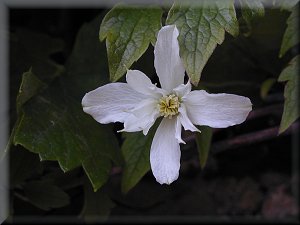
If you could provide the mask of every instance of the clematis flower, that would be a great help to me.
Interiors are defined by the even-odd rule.
[[[186,130],[201,132],[193,125],[204,125],[216,128],[224,128],[244,122],[252,107],[251,101],[246,97],[230,94],[210,94],[203,90],[199,90],[191,91],[191,82],[184,83],[185,70],[179,55],[179,46],[177,38],[179,33],[175,25],[163,26],[158,33],[154,51],[155,60],[154,65],[162,88],[160,88],[151,83],[150,79],[143,73],[137,70],[128,70],[126,76],[127,83],[123,83],[117,82],[104,85],[86,94],[82,101],[83,110],[100,123],[105,124],[113,122],[120,122],[124,123],[124,129],[120,131],[133,132],[142,131],[145,136],[158,117],[163,117],[162,121],[157,129],[152,142],[150,153],[150,159],[151,169],[156,180],[161,184],[169,184],[178,178],[179,174],[181,153],[180,150],[180,143],[185,143],[181,138],[181,133],[182,127]]]

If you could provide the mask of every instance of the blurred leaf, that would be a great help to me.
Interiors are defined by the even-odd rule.
[[[50,56],[55,53],[60,52],[63,50],[64,45],[62,41],[48,36],[48,35],[23,29],[17,29],[10,37],[10,74],[13,76],[20,76],[25,71],[29,70],[30,66],[32,68],[32,72],[38,74],[39,78],[44,81],[46,80],[50,80],[62,74],[64,67],[60,65],[51,59]]]
[[[294,57],[289,64],[281,73],[278,79],[279,82],[287,82],[285,85],[284,96],[285,98],[284,109],[280,125],[279,133],[281,133],[285,131],[299,116],[299,63],[299,59],[300,61],[299,54],[298,56]]]
[[[124,158],[125,162],[125,166],[123,172],[122,182],[121,187],[123,193],[126,193],[135,186],[150,169],[150,150],[153,138],[157,128],[159,122],[156,122],[154,126],[153,126],[145,137],[142,132],[128,133],[127,132],[125,136],[126,138],[122,146],[122,151]]]
[[[267,1],[272,1],[274,7],[280,8],[282,10],[290,10],[300,1],[298,0],[264,0]]]
[[[212,128],[211,128],[207,126],[200,126],[199,129],[201,132],[202,133],[197,132],[196,135],[196,140],[198,152],[199,153],[200,165],[202,169],[205,167],[208,158],[211,142],[213,133],[212,132]]]
[[[260,91],[260,95],[263,100],[268,94],[273,85],[276,83],[276,79],[274,78],[270,78],[266,80],[262,83]]]
[[[104,18],[100,27],[100,32],[99,37],[102,42],[106,37],[106,42],[110,75],[110,81],[116,81],[124,75],[126,71],[134,62],[138,60],[147,49],[150,42],[154,45],[156,38],[156,34],[161,27],[161,21],[162,11],[160,8],[154,7],[143,8],[139,7],[119,5],[110,10]]]
[[[90,223],[102,222],[106,220],[110,213],[111,209],[115,207],[115,206],[114,202],[109,198],[108,191],[103,187],[96,192],[93,191],[88,182],[85,182],[84,187],[84,206],[79,216],[84,218],[85,222]]]
[[[49,181],[30,181],[32,182],[27,182],[24,186],[24,192],[25,196],[28,200],[31,203],[37,207],[42,209],[45,210],[49,210],[53,208],[60,208],[69,204],[70,200],[68,194],[66,193],[61,189],[54,185]]]
[[[10,167],[9,174],[10,182],[10,186],[13,187],[20,184],[26,180],[34,175],[37,175],[42,173],[43,169],[43,167],[37,155],[30,152],[25,149],[21,148],[13,148],[10,152],[9,161],[10,159]]]
[[[239,0],[241,8],[242,16],[249,30],[251,31],[253,21],[259,17],[265,16],[264,15],[265,13],[263,4],[262,4],[261,0]]]
[[[180,46],[180,55],[183,61],[186,71],[192,82],[196,87],[200,79],[202,71],[209,58],[215,49],[217,44],[221,44],[224,40],[226,31],[235,36],[238,34],[238,24],[234,7],[233,1],[227,0],[220,0],[216,1],[192,1],[181,3],[178,2],[173,5],[169,12],[166,24],[176,24],[176,25],[180,32],[178,39]]]
[[[297,44],[299,43],[299,15],[298,10],[299,12],[299,7],[295,6],[292,10],[292,11],[288,19],[287,20],[287,27],[285,32],[283,38],[279,55],[279,57],[282,57],[289,49],[293,47]]]
[[[105,45],[104,43],[100,43],[98,38],[99,34],[99,29],[101,21],[104,16],[98,16],[90,22],[83,24],[77,34],[74,46],[71,54],[67,61],[66,66],[67,73],[65,79],[67,83],[66,87],[71,95],[75,97],[81,101],[84,94],[96,88],[109,82],[109,76],[107,66],[107,59]]]

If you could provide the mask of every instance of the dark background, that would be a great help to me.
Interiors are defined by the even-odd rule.
[[[294,135],[294,143],[298,143],[298,135],[295,130],[290,130],[278,136],[277,131],[283,110],[283,84],[274,84],[266,98],[262,99],[260,93],[261,84],[268,78],[276,78],[289,60],[298,50],[293,49],[282,59],[277,58],[288,13],[267,9],[265,18],[259,20],[249,36],[243,36],[243,26],[240,27],[242,32],[236,39],[227,34],[224,43],[216,49],[203,72],[200,85],[212,92],[221,92],[239,94],[249,97],[253,103],[254,109],[245,123],[226,129],[218,129],[214,130],[211,152],[205,169],[200,168],[195,142],[192,137],[186,146],[182,147],[182,160],[180,178],[170,186],[160,186],[149,172],[137,186],[125,196],[120,191],[121,173],[113,174],[106,186],[115,205],[109,217],[111,221],[148,221],[152,220],[163,221],[211,222],[248,221],[298,221],[297,191],[298,181],[295,172],[298,166],[298,150],[291,141]],[[43,179],[53,172],[58,180],[81,180],[85,176],[81,168],[65,174],[61,172],[56,162],[39,162],[38,156],[20,147],[13,147],[10,160],[11,200],[11,216],[7,223],[24,221],[47,222],[67,216],[66,222],[84,222],[78,218],[84,203],[83,189],[81,184],[64,190],[71,196],[71,204],[64,207],[45,211],[22,199],[22,191],[17,180],[20,175],[17,169],[25,163],[18,159],[25,158],[31,162],[38,162],[30,170],[37,171],[43,166],[43,174],[32,173],[22,183],[37,179]],[[9,29],[12,34],[21,28],[45,34],[63,40],[64,50],[52,55],[51,59],[63,65],[66,61],[72,50],[77,32],[84,23],[92,20],[100,13],[106,13],[107,9],[9,9]],[[10,56],[10,100],[11,128],[16,120],[15,101],[22,75],[14,72],[17,58]],[[151,46],[146,53],[133,67],[138,68],[147,74],[154,75],[153,62],[153,50]]]

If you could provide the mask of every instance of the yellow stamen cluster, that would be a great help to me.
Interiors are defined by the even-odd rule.
[[[171,117],[178,114],[178,110],[180,105],[180,100],[177,95],[172,94],[167,96],[162,97],[159,101],[158,108],[159,106],[159,111],[161,115],[161,116],[168,117],[169,117],[169,119],[173,118]]]

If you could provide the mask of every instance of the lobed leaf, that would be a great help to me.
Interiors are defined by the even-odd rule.
[[[57,160],[63,171],[68,171],[78,166],[82,165],[93,186],[95,191],[105,183],[109,176],[110,170],[113,162],[118,165],[122,165],[122,156],[119,150],[118,145],[111,126],[100,125],[89,116],[83,112],[81,104],[81,99],[84,93],[105,80],[104,61],[99,60],[99,55],[105,53],[105,49],[99,45],[97,38],[97,29],[101,23],[98,17],[90,23],[85,24],[79,32],[74,49],[66,66],[67,72],[66,76],[62,76],[51,82],[47,89],[43,89],[43,93],[35,93],[36,85],[42,82],[30,71],[23,78],[22,84],[29,84],[23,87],[22,93],[31,93],[29,99],[18,96],[18,103],[21,112],[15,126],[13,139],[13,143],[21,145],[30,151],[39,154],[42,160]]]
[[[207,1],[196,1],[182,2],[176,2],[172,7],[169,12],[166,23],[169,24],[175,24],[180,32],[178,39],[180,47],[180,55],[183,61],[187,73],[190,78],[192,83],[197,86],[201,76],[201,73],[205,65],[218,44],[221,44],[224,40],[226,31],[235,36],[238,34],[238,24],[233,1],[229,0]]]
[[[239,0],[242,14],[242,16],[249,30],[251,30],[253,20],[254,20],[259,17],[263,17],[265,13],[264,7],[261,0]]]
[[[287,20],[287,27],[284,34],[283,38],[279,55],[279,57],[281,57],[286,54],[287,51],[299,43],[299,14],[298,12],[299,8],[295,6],[296,7],[293,7],[292,11],[288,19]]]
[[[298,99],[299,93],[299,62],[300,58],[299,55],[298,55],[291,60],[289,64],[281,73],[278,79],[279,82],[287,82],[285,85],[284,94],[285,100],[284,105],[284,109],[280,125],[279,133],[281,133],[285,131],[299,116],[299,103]]]
[[[106,37],[107,52],[110,76],[110,81],[116,81],[122,77],[130,66],[142,56],[149,46],[150,42],[154,45],[156,41],[156,34],[161,27],[161,23],[162,9],[155,7],[151,7],[145,8],[133,6],[117,5],[107,13],[107,14],[104,18],[100,27],[100,32],[99,37],[102,42]]]

